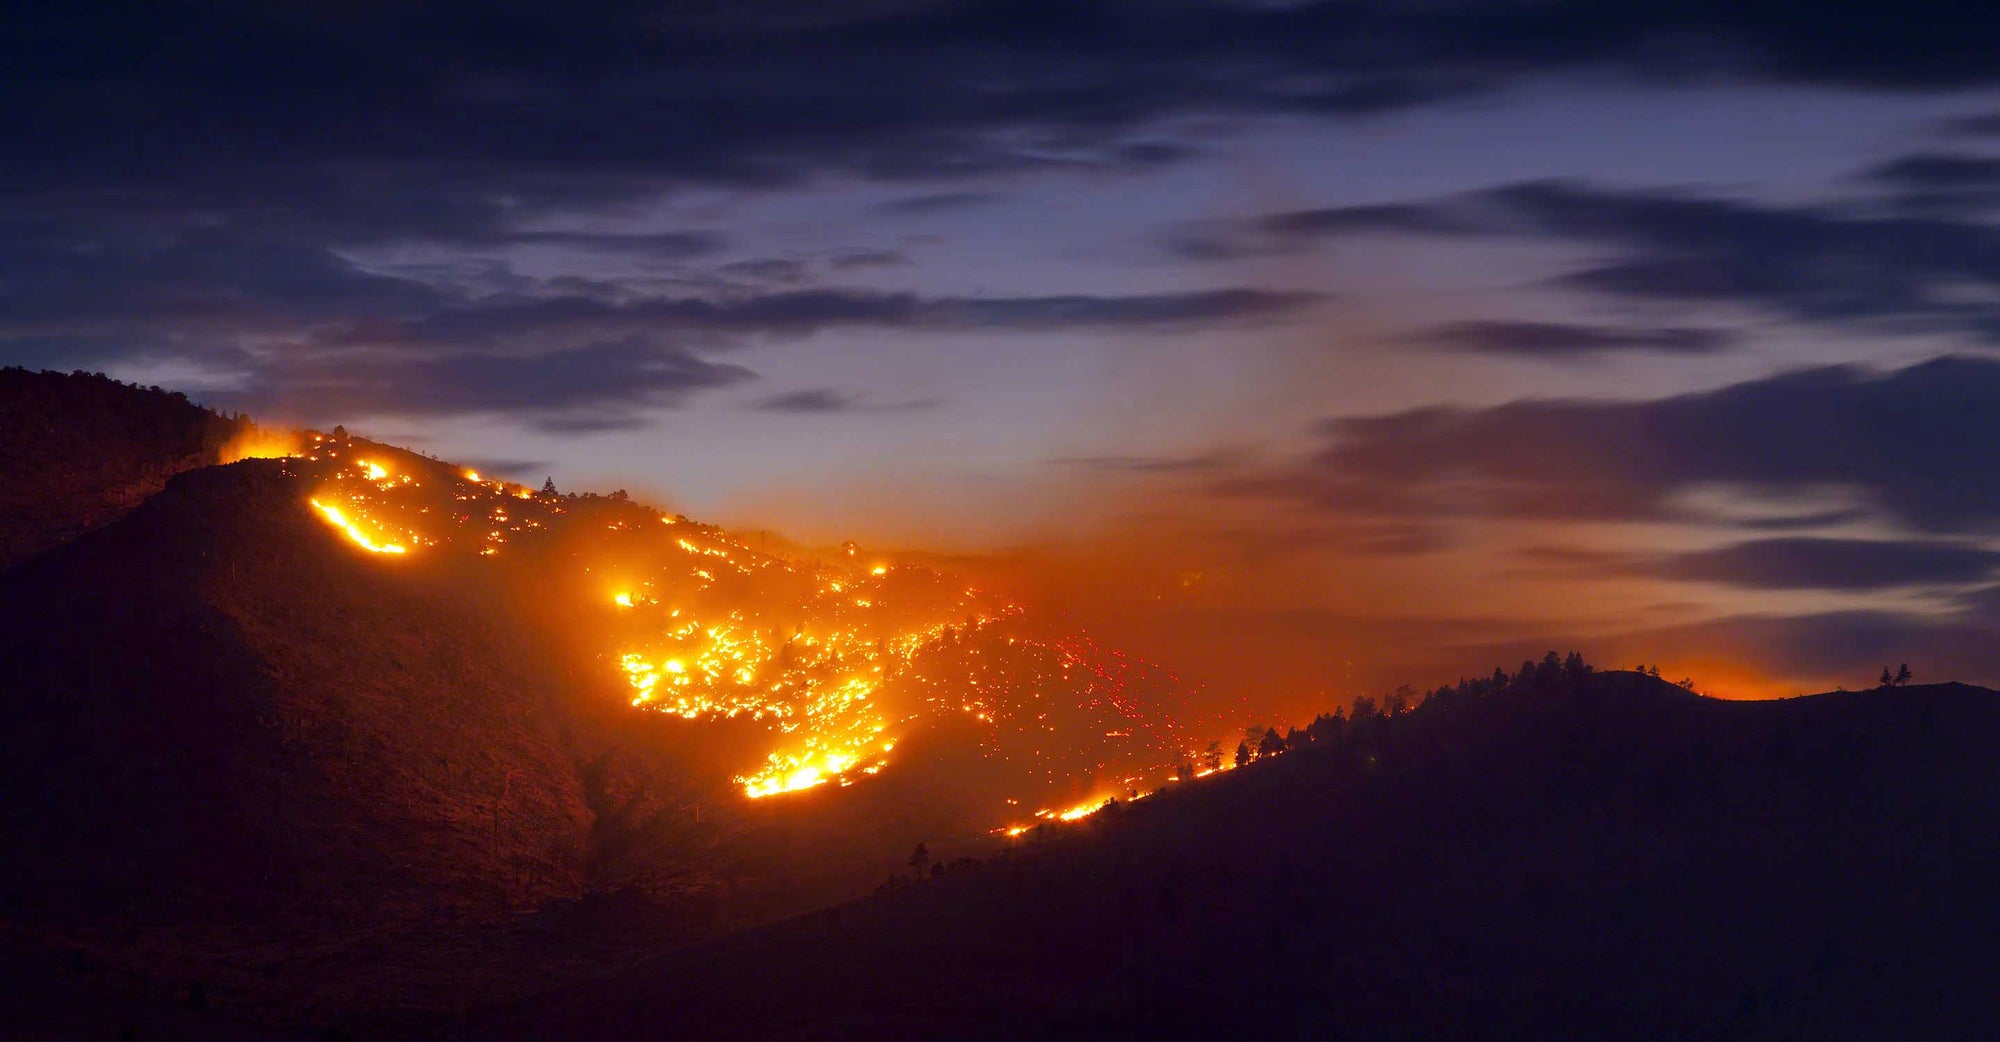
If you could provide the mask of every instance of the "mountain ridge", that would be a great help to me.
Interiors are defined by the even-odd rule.
[[[2000,918],[1983,894],[2000,857],[2000,775],[1984,752],[2000,735],[2000,692],[1948,683],[1750,703],[1704,699],[1643,675],[1611,672],[1564,691],[1495,693],[1469,703],[1428,705],[1366,737],[1290,752],[1022,848],[999,860],[852,905],[708,943],[432,1028],[450,1036],[864,1037],[936,1033],[962,1037],[1364,1037],[1981,1035],[1995,1023],[1979,984],[1999,963],[1983,939]]]
[[[1958,683],[1727,703],[1639,674],[1556,660],[1246,742],[1244,767],[1196,778],[1193,731],[1159,709],[1181,691],[1171,674],[1081,638],[1054,634],[937,571],[854,554],[802,561],[752,551],[725,532],[612,496],[541,493],[339,431],[290,436],[95,377],[8,373],[0,394],[103,402],[64,422],[19,425],[9,496],[31,501],[37,473],[124,439],[88,481],[59,480],[0,544],[0,822],[15,854],[0,869],[0,930],[24,989],[0,1015],[51,1034],[835,1036],[1989,1034],[2000,1025],[1964,997],[1999,968],[1979,940],[2000,925],[1982,890],[2000,861],[2000,696]],[[134,393],[167,420],[94,425]],[[900,876],[920,838],[936,878]],[[1001,792],[1030,801],[992,819]]]
[[[35,398],[33,413],[60,413],[65,400],[134,399],[174,417],[167,437],[86,406],[67,424],[32,424],[5,452],[39,460],[107,450],[153,480],[134,498],[57,487],[0,583],[0,816],[17,854],[0,868],[0,912],[24,934],[153,974],[197,973],[242,993],[289,994],[296,1008],[337,1007],[353,990],[332,967],[374,960],[364,978],[415,1003],[451,1003],[451,989],[533,981],[528,922],[558,923],[584,963],[622,946],[574,936],[573,910],[618,905],[654,945],[679,943],[864,893],[901,860],[905,836],[929,836],[943,849],[996,842],[965,816],[997,798],[945,765],[976,759],[982,735],[945,717],[909,727],[896,769],[845,788],[747,800],[740,775],[772,731],[746,714],[647,712],[618,652],[634,648],[656,670],[689,641],[659,643],[669,606],[726,619],[775,597],[771,621],[745,614],[731,639],[785,643],[761,668],[805,695],[857,672],[844,654],[880,655],[888,637],[830,645],[822,633],[848,615],[952,609],[950,624],[906,644],[907,669],[992,662],[988,684],[1028,670],[1051,679],[1092,659],[960,618],[954,591],[928,570],[793,563],[743,550],[722,531],[612,496],[542,494],[356,436],[266,431],[167,395],[83,375],[9,373],[0,395]],[[393,936],[478,967],[425,984],[375,938]],[[406,550],[373,554],[355,543],[357,525]],[[242,977],[244,958],[267,959],[279,984]],[[214,434],[186,443],[175,423]]]

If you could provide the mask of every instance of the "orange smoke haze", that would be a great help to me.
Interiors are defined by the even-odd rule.
[[[916,789],[983,833],[1022,805],[1071,808],[1053,815],[1070,821],[1112,796],[1128,799],[1153,789],[1199,748],[1241,726],[1205,713],[1200,693],[1173,671],[1069,629],[1062,620],[1027,611],[1004,595],[904,556],[867,552],[852,544],[817,553],[669,515],[618,494],[566,495],[481,478],[476,472],[364,440],[311,433],[283,465],[304,491],[303,503],[343,544],[399,560],[392,574],[444,584],[484,603],[510,607],[569,662],[568,673],[607,710],[668,722],[662,733],[693,771],[751,800],[863,784]]]
[[[297,432],[264,428],[247,423],[244,430],[226,443],[219,452],[218,462],[225,465],[245,459],[260,458],[281,458],[298,455],[305,443],[304,437]]]
[[[284,455],[312,490],[308,505],[350,544],[425,568],[480,564],[578,657],[575,669],[631,708],[681,720],[686,742],[745,798],[864,783],[953,788],[980,827],[1024,828],[1018,808],[1042,807],[1044,821],[1080,818],[1111,797],[1136,798],[1162,785],[1210,742],[1306,724],[1317,714],[1407,685],[1421,691],[1574,648],[1605,669],[1647,664],[1716,697],[1759,698],[1801,693],[1817,678],[1769,665],[1753,637],[1719,638],[1707,625],[1730,603],[1618,565],[1623,545],[1659,545],[1660,533],[1561,523],[1413,522],[1214,494],[1182,475],[1108,484],[1073,529],[1010,548],[960,552],[793,544],[766,531],[722,530],[615,496],[540,492],[377,444],[311,435],[304,441],[264,436],[230,447],[241,456]]]
[[[1250,723],[1302,723],[1321,711],[1406,684],[1422,690],[1573,648],[1607,669],[1649,664],[1720,698],[1772,698],[1866,681],[1776,663],[1748,636],[1719,641],[1705,623],[1782,604],[1778,598],[1700,589],[1595,563],[1585,567],[1547,563],[1544,546],[1608,547],[1588,552],[1612,560],[1623,546],[1657,546],[1677,536],[1601,525],[1441,522],[1410,530],[1374,518],[1300,517],[1295,509],[1160,488],[1133,493],[1090,532],[984,552],[916,556],[963,573],[1052,618],[1168,665],[1198,684],[1203,709]]]

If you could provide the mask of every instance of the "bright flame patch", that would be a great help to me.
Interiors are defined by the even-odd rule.
[[[379,543],[358,529],[338,507],[323,503],[316,499],[310,499],[311,505],[319,511],[328,522],[345,533],[350,540],[371,552],[389,554],[403,554],[407,552],[405,547],[391,543]]]
[[[631,706],[696,722],[734,721],[727,733],[754,743],[731,770],[740,792],[752,799],[861,782],[889,769],[899,740],[938,723],[978,743],[981,757],[1032,786],[1050,785],[1077,772],[1156,771],[1187,744],[1172,718],[1148,707],[1149,691],[1180,679],[1084,637],[1043,640],[1012,622],[1022,608],[926,567],[867,560],[807,561],[755,549],[719,529],[649,510],[620,496],[552,496],[436,462],[313,434],[311,447],[286,472],[321,482],[309,504],[348,540],[374,554],[402,555],[419,548],[486,559],[551,545],[550,538],[591,533],[573,574],[541,576],[551,590],[579,580],[610,631],[600,649],[607,667],[622,674]],[[1037,813],[1040,822],[1075,821],[1099,810],[1103,802]],[[616,566],[590,577],[597,552],[609,553]]]

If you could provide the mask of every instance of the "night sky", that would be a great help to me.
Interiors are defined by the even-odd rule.
[[[1920,678],[2000,682],[2000,222],[2000,27],[1990,5],[1592,2],[830,2],[27,4],[0,23],[0,364],[101,371],[275,422],[347,427],[538,484],[631,490],[705,520],[926,552],[992,574],[1209,681],[1249,677],[1280,701],[1401,680],[1434,684],[1560,645],[1612,666],[1645,660],[1727,696],[1867,685],[1883,661],[1909,660]]]

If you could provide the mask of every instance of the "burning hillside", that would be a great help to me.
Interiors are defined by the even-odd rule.
[[[762,798],[830,784],[844,786],[894,769],[898,743],[919,733],[978,751],[965,763],[994,822],[1021,818],[1028,808],[1097,803],[1151,789],[1185,759],[1193,738],[1169,710],[1186,688],[1174,674],[1083,638],[1048,634],[1018,605],[935,570],[865,553],[850,545],[824,559],[802,559],[753,548],[725,531],[645,507],[622,495],[569,495],[517,485],[338,433],[306,435],[296,453],[272,451],[310,492],[304,503],[336,535],[393,568],[412,558],[445,558],[502,572],[542,602],[545,615],[569,620],[596,668],[623,678],[633,709],[757,736],[731,774],[744,797]]]

